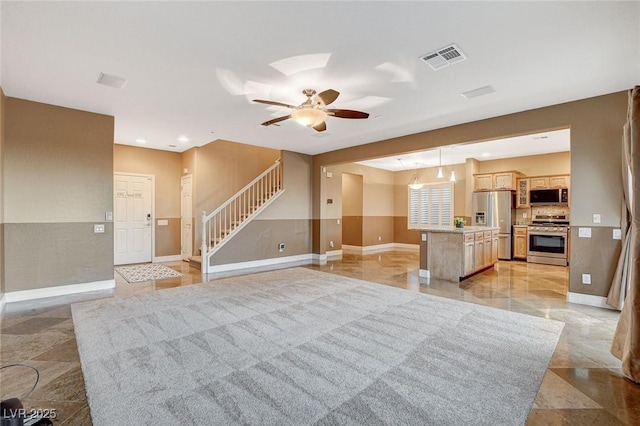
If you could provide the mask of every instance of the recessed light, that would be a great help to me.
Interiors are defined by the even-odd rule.
[[[182,135],[178,137],[177,140],[182,143],[188,143],[189,141],[189,140],[186,136]]]
[[[145,144],[146,142],[146,140],[142,138],[139,138],[135,140],[137,143],[141,144]]]
[[[168,146],[172,148],[177,148],[177,145],[172,144],[170,145]]]

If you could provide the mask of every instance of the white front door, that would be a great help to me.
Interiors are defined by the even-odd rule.
[[[193,238],[192,229],[192,175],[186,175],[181,178],[181,255],[183,260],[188,261],[192,253]]]
[[[114,265],[151,262],[152,258],[152,177],[136,175],[114,174]]]

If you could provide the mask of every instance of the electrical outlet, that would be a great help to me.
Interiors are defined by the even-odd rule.
[[[340,225],[341,224],[341,220],[339,219],[337,219],[337,224]]]
[[[329,243],[330,248],[333,248],[334,247],[334,243],[335,242],[331,241]]]
[[[378,238],[378,241],[382,241],[382,237],[380,235]]]
[[[278,248],[279,252],[283,252],[285,248],[285,244],[286,243],[283,242],[279,243]]]
[[[585,284],[590,285],[591,283],[591,275],[589,274],[582,274],[582,284]]]
[[[105,221],[113,221],[113,212],[111,211],[106,211],[105,216]]]
[[[601,223],[601,215],[599,214],[593,214],[593,223],[596,224]]]
[[[522,218],[527,218],[527,213],[525,212],[522,213]]]
[[[427,239],[427,235],[428,234],[424,233],[422,235],[422,241],[425,241],[426,243]]]

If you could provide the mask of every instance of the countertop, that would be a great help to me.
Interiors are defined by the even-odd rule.
[[[456,233],[461,234],[477,232],[482,231],[486,231],[499,230],[499,227],[493,227],[471,226],[466,226],[462,228],[457,228],[453,226],[447,227],[433,227],[415,228],[411,230],[424,232],[445,233]]]

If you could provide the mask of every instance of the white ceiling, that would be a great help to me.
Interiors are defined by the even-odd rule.
[[[146,147],[180,152],[219,139],[314,154],[485,118],[629,89],[640,82],[640,2],[380,2],[348,1],[248,2],[1,2],[1,83],[6,95],[115,116],[115,143],[137,145],[136,139],[144,139]],[[366,120],[327,119],[328,130],[323,135],[289,120],[267,128],[258,124],[284,113],[249,101],[255,98],[269,99],[297,105],[303,101],[302,89],[337,89],[341,94],[333,107],[365,110],[372,115]],[[468,59],[435,72],[418,58],[455,42]],[[116,89],[96,84],[100,72],[126,78],[124,88]],[[467,100],[459,94],[491,84],[496,92]]]
[[[391,171],[398,171],[417,168],[445,166],[464,163],[471,158],[481,161],[494,160],[517,157],[570,151],[570,129],[559,130],[482,142],[447,146],[440,148],[358,162],[356,163],[368,166]]]

